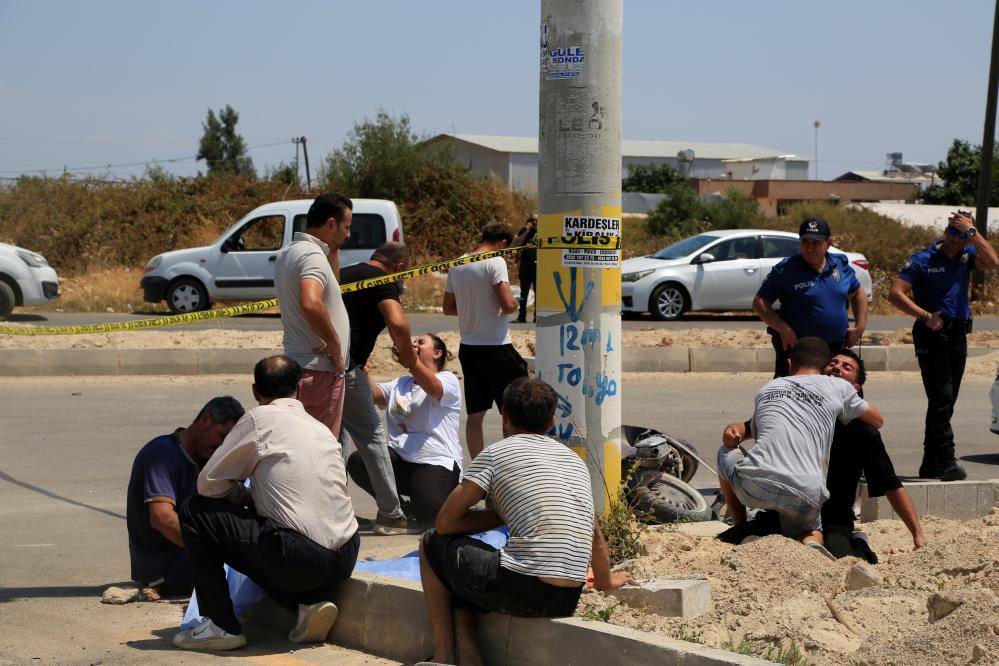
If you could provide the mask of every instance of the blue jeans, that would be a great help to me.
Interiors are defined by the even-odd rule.
[[[723,445],[718,450],[717,461],[719,474],[729,483],[740,502],[748,508],[777,511],[779,515],[782,533],[787,536],[798,537],[808,532],[821,530],[821,514],[820,507],[814,507],[795,495],[789,493],[779,484],[748,477],[739,473],[739,463],[745,460],[748,453],[741,445],[736,448],[729,448]]]

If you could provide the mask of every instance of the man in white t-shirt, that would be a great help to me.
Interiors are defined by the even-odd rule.
[[[349,235],[352,217],[352,203],[349,198],[333,193],[317,196],[308,212],[305,231],[294,234],[293,241],[278,253],[275,268],[275,284],[281,311],[284,353],[303,367],[303,377],[298,396],[308,413],[328,427],[335,437],[339,438],[344,396],[344,372],[349,349],[350,324],[338,281],[338,252]]]
[[[444,315],[458,315],[461,340],[458,356],[464,376],[465,409],[467,414],[466,439],[470,456],[474,459],[484,448],[483,424],[486,412],[495,404],[501,410],[503,390],[514,380],[528,375],[527,364],[512,345],[507,316],[517,311],[518,306],[510,288],[507,265],[504,257],[494,257],[451,269],[448,274],[443,303]],[[471,254],[489,252],[506,248],[514,238],[510,228],[503,222],[491,222],[484,227],[480,244]]]
[[[878,409],[859,396],[853,385],[841,378],[821,374],[830,357],[829,346],[820,338],[806,337],[798,340],[790,354],[790,376],[774,379],[757,392],[751,433],[734,433],[727,430],[717,456],[720,485],[733,522],[738,525],[746,521],[746,507],[773,510],[779,512],[782,532],[807,544],[823,545],[821,530],[821,507],[830,495],[825,484],[830,453],[837,419],[845,424],[856,418],[878,429],[884,424]],[[741,441],[755,437],[756,445],[748,451],[741,446]]]

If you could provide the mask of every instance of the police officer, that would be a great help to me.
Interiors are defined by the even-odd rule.
[[[834,355],[843,347],[851,347],[859,342],[867,323],[867,296],[846,256],[828,252],[832,244],[830,226],[820,218],[805,219],[799,228],[800,252],[784,259],[774,267],[764,281],[753,301],[753,310],[767,325],[776,354],[774,378],[789,374],[788,358],[798,338],[814,336],[826,341]],[[855,325],[850,327],[847,312],[848,302],[853,311]],[[780,300],[780,311],[773,310],[772,303]]]
[[[966,479],[966,471],[956,462],[953,430],[950,423],[965,368],[967,353],[967,334],[971,329],[972,317],[969,305],[969,278],[973,269],[992,270],[999,264],[999,258],[989,243],[978,234],[971,214],[959,211],[951,216],[944,237],[929,247],[911,256],[905,263],[890,292],[889,299],[897,308],[916,318],[912,331],[914,346],[928,403],[925,424],[923,461],[919,469],[920,478],[939,478],[945,481]]]

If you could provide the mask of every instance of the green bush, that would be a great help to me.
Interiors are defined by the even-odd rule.
[[[749,228],[759,221],[760,215],[759,208],[755,201],[733,187],[717,200],[703,200],[694,189],[683,183],[675,183],[668,186],[663,193],[667,195],[648,216],[647,225],[649,232],[656,235],[678,236],[682,237],[717,229]]]

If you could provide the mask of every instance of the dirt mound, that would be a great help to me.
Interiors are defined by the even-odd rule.
[[[647,537],[646,554],[635,562],[632,571],[638,578],[695,573],[706,574],[712,586],[713,610],[694,619],[667,618],[630,609],[598,593],[584,595],[578,614],[610,618],[613,623],[699,641],[712,646],[764,654],[795,645],[814,663],[885,665],[927,663],[999,663],[999,508],[984,519],[964,522],[925,518],[924,525],[930,544],[916,552],[902,522],[878,521],[862,525],[882,563],[872,568],[881,582],[848,592],[846,578],[858,560],[851,558],[833,561],[798,543],[777,535],[733,547],[715,539],[674,532],[653,533]]]

